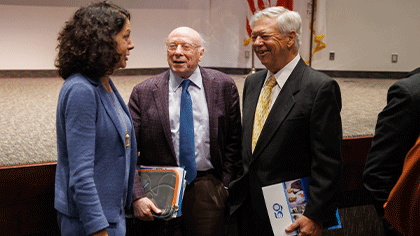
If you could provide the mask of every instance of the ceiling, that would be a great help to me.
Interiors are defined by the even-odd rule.
[[[201,9],[206,8],[211,0],[112,0],[113,3],[128,9],[188,9]],[[76,7],[85,6],[92,2],[97,2],[101,0],[0,0],[0,4],[7,5],[39,6],[66,7]]]

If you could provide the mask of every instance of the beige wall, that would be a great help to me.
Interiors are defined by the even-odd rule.
[[[327,0],[327,36],[328,34],[327,48],[321,51],[323,55],[324,60],[312,66],[316,68],[331,70],[383,71],[409,71],[420,66],[420,1],[416,0],[406,0],[402,1],[396,0]],[[398,63],[391,63],[391,53],[398,53]],[[329,51],[335,51],[335,61],[328,61],[328,55]]]
[[[320,52],[324,59],[314,62],[313,67],[317,69],[332,70],[375,71],[409,71],[419,66],[420,56],[420,13],[420,0],[407,0],[403,1],[393,0],[352,0],[327,1],[327,48]],[[185,0],[183,7],[175,8],[131,8],[133,33],[132,38],[136,47],[129,57],[128,68],[148,68],[167,67],[164,43],[169,32],[175,27],[184,25],[192,27],[201,32],[209,43],[202,64],[204,66],[239,68],[251,67],[251,59],[245,59],[244,50],[250,50],[250,46],[246,47],[242,45],[245,33],[244,28],[246,9],[246,0],[201,0],[199,5],[194,4],[195,0]],[[0,5],[0,70],[23,69],[54,69],[53,63],[56,53],[55,49],[57,34],[61,27],[77,8],[73,7],[47,7]],[[391,53],[398,53],[398,63],[391,63]],[[327,55],[331,51],[335,51],[335,61],[329,61]],[[256,68],[263,67],[256,58]]]

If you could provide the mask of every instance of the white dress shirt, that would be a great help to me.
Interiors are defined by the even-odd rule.
[[[299,54],[296,57],[284,67],[275,74],[274,75],[276,79],[277,83],[273,88],[271,92],[271,98],[270,111],[272,107],[281,90],[281,89],[284,85],[292,72],[298,63],[300,59],[301,58]],[[268,80],[273,74],[272,72],[268,71],[267,75],[264,82],[263,88],[264,88]]]
[[[194,127],[195,153],[196,159],[197,171],[205,171],[213,168],[213,167],[210,161],[210,144],[209,121],[209,114],[200,70],[198,67],[189,78],[192,82],[188,88],[188,90],[191,96],[193,113]],[[179,129],[180,107],[182,88],[181,84],[183,79],[170,71],[169,82],[169,115],[171,132],[177,160],[177,164],[179,165]]]

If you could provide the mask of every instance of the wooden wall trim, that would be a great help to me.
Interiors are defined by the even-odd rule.
[[[56,220],[56,212],[54,208],[54,187],[56,162],[50,162],[46,163],[7,166],[0,167],[0,223],[1,235],[25,235],[29,234],[42,235],[59,235],[59,232]],[[340,194],[340,199],[339,208],[344,208],[352,206],[357,206],[369,204],[369,195],[364,188],[362,182],[362,175],[366,157],[370,147],[372,136],[363,136],[359,137],[349,137],[343,139],[343,182]]]
[[[1,235],[26,235],[30,234],[51,235],[59,235],[56,217],[56,212],[54,208],[54,184],[56,163],[44,163],[40,164],[33,164],[17,166],[6,166],[0,168],[0,223]]]

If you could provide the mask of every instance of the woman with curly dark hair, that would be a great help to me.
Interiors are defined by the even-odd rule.
[[[125,210],[130,207],[137,153],[135,135],[132,120],[126,105],[109,77],[116,69],[125,68],[129,53],[134,47],[130,37],[130,14],[124,9],[109,2],[99,2],[79,9],[60,32],[58,39],[58,56],[55,63],[60,75],[65,81],[61,89],[58,102],[56,122],[58,155],[56,172],[55,191],[55,207],[58,213],[58,222],[62,235],[125,235]]]

